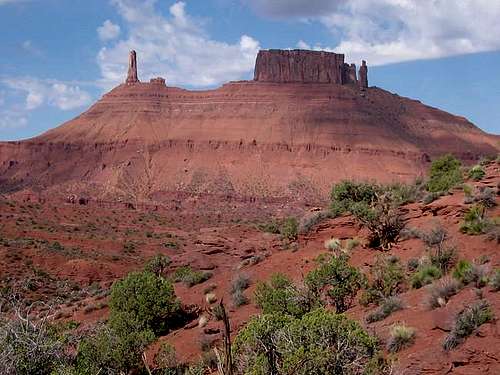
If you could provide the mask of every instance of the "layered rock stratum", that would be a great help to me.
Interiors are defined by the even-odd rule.
[[[465,119],[368,85],[368,69],[364,61],[357,78],[355,65],[344,63],[344,56],[326,52],[269,50],[258,53],[254,81],[230,82],[214,90],[193,91],[167,86],[161,76],[146,83],[138,81],[135,53],[131,53],[129,71],[126,81],[112,90],[78,117],[32,139],[0,143],[0,193],[10,193],[28,189],[39,194],[71,193],[109,199],[161,201],[171,194],[259,197],[296,199],[325,197],[332,183],[346,178],[371,179],[382,181],[409,181],[424,173],[432,157],[451,152],[466,162],[499,152],[499,137],[487,134]]]

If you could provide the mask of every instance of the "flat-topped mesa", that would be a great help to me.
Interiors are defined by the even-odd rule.
[[[129,63],[127,76],[126,81],[127,84],[131,84],[139,82],[137,71],[137,60],[136,53],[133,49],[129,54]]]
[[[315,83],[346,84],[358,84],[355,64],[348,64],[344,62],[344,55],[330,52],[321,51],[299,50],[282,50],[272,49],[259,51],[256,61],[254,76],[254,80],[260,82],[287,83]]]

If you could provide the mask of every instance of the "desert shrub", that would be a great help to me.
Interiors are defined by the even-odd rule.
[[[106,374],[127,373],[132,370],[143,369],[142,354],[147,346],[154,340],[154,336],[153,332],[149,330],[141,331],[130,331],[126,333],[119,333],[108,326],[103,325],[96,328],[94,332],[82,340],[78,346],[78,353],[76,359],[76,364],[77,374],[82,375],[92,375],[100,373]]]
[[[373,357],[378,355],[377,340],[371,336],[356,322],[341,314],[340,315],[324,309],[318,309],[308,313],[301,318],[294,318],[278,314],[269,314],[252,318],[246,327],[242,329],[235,340],[235,360],[238,373],[247,374],[270,374],[283,375],[292,373],[297,375],[316,374],[359,374],[364,372]]]
[[[175,295],[173,287],[169,281],[150,272],[144,271],[130,273],[123,279],[114,283],[112,287],[109,305],[110,307],[110,317],[109,321],[111,326],[120,333],[124,332],[149,330],[155,333],[164,331],[170,327],[171,323],[169,320],[179,311],[180,304]]]
[[[496,200],[496,194],[493,188],[482,186],[484,187],[479,187],[477,192],[473,197],[473,201],[479,205],[487,208],[491,208],[496,206],[497,205]]]
[[[461,285],[458,281],[449,277],[447,277],[437,281],[430,286],[429,290],[429,294],[427,299],[427,303],[428,307],[432,309],[444,306],[452,296],[456,294],[460,291]]]
[[[401,214],[397,204],[393,200],[389,194],[384,193],[380,195],[377,195],[377,199],[369,206],[363,202],[354,204],[352,208],[352,212],[359,222],[367,228],[370,232],[370,245],[373,247],[380,247],[387,250],[392,244],[396,242],[401,231],[405,225]]]
[[[462,187],[465,197],[472,197],[473,195],[473,187],[469,185],[465,184],[463,184]]]
[[[464,221],[459,229],[463,233],[471,235],[477,235],[481,234],[486,233],[488,229],[493,225],[485,216],[485,207],[481,205],[474,205],[465,213],[464,217]]]
[[[186,286],[191,287],[195,285],[200,284],[206,281],[212,277],[212,273],[205,271],[194,271],[191,267],[187,266],[183,266],[178,268],[174,273],[174,280],[177,282],[183,282]]]
[[[321,222],[333,216],[331,212],[326,210],[324,211],[318,211],[311,214],[305,217],[300,220],[298,229],[299,233],[306,233],[310,232],[312,228]]]
[[[294,241],[297,239],[298,235],[298,223],[297,219],[293,217],[289,217],[284,220],[280,227],[280,233],[282,238],[288,241]]]
[[[269,283],[263,282],[259,282],[254,293],[254,298],[257,306],[261,308],[265,314],[277,313],[299,317],[312,309],[311,301],[307,294],[304,290],[300,290],[286,275],[276,273],[271,276]]]
[[[392,296],[382,300],[379,305],[377,309],[367,315],[366,320],[367,323],[371,323],[379,321],[384,319],[391,315],[394,312],[403,309],[403,303],[401,299],[397,296]]]
[[[468,173],[468,178],[473,180],[476,181],[480,181],[485,175],[486,174],[484,170],[481,165],[476,165],[471,168]]]
[[[460,161],[451,155],[449,154],[432,161],[429,179],[427,183],[427,188],[429,192],[443,192],[447,191],[458,184],[462,182],[462,173],[460,169],[461,165]]]
[[[258,224],[257,227],[262,231],[268,233],[276,234],[280,234],[280,222],[277,220],[272,220],[266,223]]]
[[[365,280],[364,276],[357,268],[350,265],[347,256],[341,256],[337,257],[330,257],[329,259],[321,261],[318,267],[307,274],[305,279],[305,283],[312,296],[319,298],[323,297],[336,308],[337,314],[346,311],[351,305],[357,293],[365,284]]]
[[[429,204],[441,197],[444,194],[441,192],[430,192],[426,194],[425,195],[422,201],[423,201],[424,204]]]
[[[357,237],[353,237],[355,238],[349,239],[346,242],[346,250],[349,251],[353,250],[355,248],[360,245],[360,241]]]
[[[250,279],[247,275],[243,274],[238,274],[232,281],[230,291],[231,296],[234,306],[239,307],[248,304],[249,300],[242,292],[250,286]]]
[[[377,186],[369,183],[348,181],[343,181],[332,186],[331,196],[331,210],[333,215],[337,216],[352,210],[352,206],[356,203],[362,202],[369,205],[376,199]]]
[[[49,374],[60,366],[64,365],[66,361],[63,344],[59,339],[52,328],[51,323],[49,319],[50,311],[33,316],[29,316],[31,310],[16,306],[13,310],[13,315],[7,319],[0,319],[0,373],[7,375],[26,375],[37,374],[42,375]]]
[[[390,352],[397,352],[413,344],[415,339],[415,331],[413,328],[400,324],[393,326],[390,332],[390,336],[387,345],[387,350]]]
[[[222,320],[224,315],[224,310],[223,312],[224,307],[219,304],[218,304],[214,306],[213,306],[211,310],[213,317],[218,321]]]
[[[407,270],[411,272],[412,272],[416,271],[419,267],[420,266],[420,262],[419,259],[415,258],[409,258],[407,262]]]
[[[154,361],[156,365],[157,369],[162,370],[162,372],[167,372],[164,370],[175,369],[178,367],[176,356],[176,352],[174,347],[168,343],[163,342],[160,347],[154,358]],[[174,371],[171,371],[173,375],[175,374]]]
[[[478,264],[472,263],[466,260],[460,260],[455,267],[452,274],[454,278],[461,282],[464,285],[474,283],[476,287],[480,288],[485,286],[488,281],[488,270],[487,265],[483,264],[482,265]]]
[[[442,272],[446,273],[451,268],[455,262],[457,257],[456,249],[448,244],[449,240],[448,232],[440,225],[437,225],[428,232],[423,233],[421,237],[427,249],[432,264],[439,268]]]
[[[411,277],[410,283],[413,288],[418,289],[426,285],[431,284],[434,280],[439,279],[442,275],[442,271],[437,266],[430,264],[432,265],[422,265],[418,268],[416,273]]]
[[[422,233],[419,229],[412,227],[406,227],[402,229],[400,233],[400,238],[404,240],[417,238],[421,238],[422,234]]]
[[[238,290],[231,293],[231,298],[233,303],[235,307],[239,307],[245,305],[246,305],[249,303],[249,299],[244,295],[242,290]]]
[[[161,276],[166,269],[168,268],[171,263],[171,259],[167,256],[162,254],[157,254],[151,259],[147,262],[144,268],[145,271],[148,271],[153,273],[157,275],[157,276]]]
[[[492,274],[490,278],[490,285],[493,291],[500,291],[500,269],[496,269]]]
[[[456,347],[464,341],[466,337],[470,336],[473,333],[483,324],[492,320],[493,318],[493,313],[487,301],[481,300],[467,307],[457,315],[454,325],[452,329],[443,342],[443,348],[446,350],[450,350]]]
[[[328,250],[332,251],[336,253],[339,253],[340,249],[341,249],[342,245],[340,240],[336,238],[330,238],[324,242],[324,247]]]
[[[368,284],[366,289],[361,296],[360,303],[366,306],[372,303],[378,303],[386,298],[397,294],[403,291],[404,287],[405,277],[404,269],[397,257],[393,256],[378,256],[370,271]]]

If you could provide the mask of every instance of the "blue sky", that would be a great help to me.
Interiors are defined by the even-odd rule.
[[[466,117],[488,132],[500,134],[500,22],[500,1],[482,0],[463,0],[459,2],[444,0],[190,0],[184,1],[158,0],[0,0],[0,140],[15,140],[34,136],[78,115],[105,92],[124,79],[128,49],[138,50],[140,78],[145,80],[159,75],[167,78],[167,84],[196,89],[216,87],[226,81],[252,78],[255,55],[260,48],[302,48],[321,49],[345,53],[347,61],[359,64],[362,58],[368,60],[370,83],[401,95],[421,100],[425,103]]]

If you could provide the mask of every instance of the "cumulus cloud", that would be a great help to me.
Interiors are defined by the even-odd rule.
[[[116,41],[111,47],[104,47],[99,51],[97,59],[101,72],[101,85],[107,89],[125,80],[128,51],[132,49],[136,50],[138,55],[139,78],[145,80],[157,76],[165,77],[169,85],[213,86],[229,80],[242,79],[252,70],[259,47],[259,42],[248,35],[242,35],[235,43],[220,42],[209,37],[201,21],[189,15],[186,10],[186,4],[180,1],[171,5],[166,16],[158,9],[157,0],[145,0],[140,3],[130,0],[111,0],[123,20],[123,26],[128,30],[127,37]]]
[[[482,0],[463,0],[459,1],[443,0],[334,0],[328,1],[294,0],[289,9],[287,0],[279,0],[271,2],[263,0],[252,1],[252,8],[259,7],[257,11],[269,16],[284,17],[300,17],[318,21],[327,27],[338,41],[325,49],[345,53],[350,61],[358,61],[365,57],[373,65],[421,59],[437,58],[456,55],[496,50],[500,49],[500,22],[500,1]],[[309,43],[298,41],[303,47]],[[314,45],[317,41],[308,41]]]
[[[89,93],[79,88],[80,86],[52,80],[42,80],[30,77],[16,78],[5,79],[2,81],[8,88],[25,94],[25,109],[29,111],[36,109],[45,104],[63,110],[69,110],[85,106],[91,102],[91,97]]]
[[[16,129],[24,127],[28,125],[28,119],[22,111],[18,111],[9,109],[0,109],[0,129]]]
[[[105,20],[103,24],[99,27],[97,28],[97,32],[100,40],[105,41],[107,41],[115,39],[119,36],[121,29],[120,31],[120,26],[113,23],[109,20]]]

